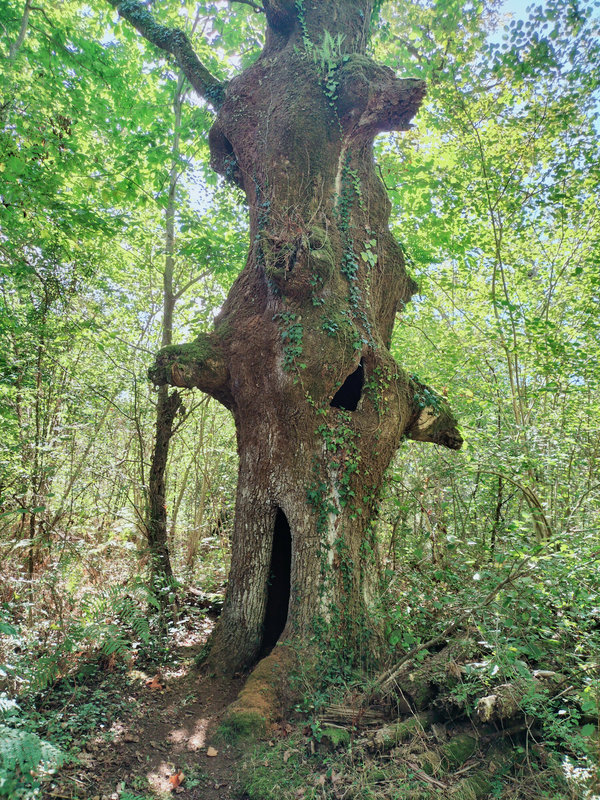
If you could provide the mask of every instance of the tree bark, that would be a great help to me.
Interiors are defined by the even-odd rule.
[[[173,434],[173,424],[177,413],[181,405],[181,397],[177,391],[169,395],[167,386],[160,386],[158,395],[156,430],[153,454],[149,474],[147,518],[145,524],[147,541],[151,559],[151,568],[154,585],[160,584],[164,578],[169,583],[173,577],[167,538],[166,484],[165,479],[170,440]]]
[[[444,398],[402,370],[388,351],[395,317],[417,288],[406,272],[402,250],[388,229],[390,203],[373,163],[372,142],[380,131],[406,130],[426,91],[422,80],[400,78],[365,56],[372,0],[263,0],[267,21],[266,44],[259,59],[219,92],[203,92],[219,111],[210,134],[212,166],[246,194],[250,219],[250,246],[246,266],[235,282],[211,333],[189,344],[163,348],[150,373],[155,384],[202,388],[232,411],[237,431],[239,470],[230,575],[223,612],[216,629],[209,658],[213,669],[229,673],[249,665],[275,640],[307,640],[316,635],[357,657],[369,656],[376,641],[372,612],[377,598],[374,523],[385,470],[403,437],[459,448],[462,440]],[[272,614],[278,602],[288,608],[282,615]],[[194,86],[208,80],[203,72]]]
[[[156,411],[156,432],[149,478],[145,527],[151,561],[152,581],[156,588],[172,584],[173,574],[168,544],[166,496],[166,475],[169,449],[175,417],[182,404],[179,391],[169,394],[168,385],[160,385],[158,392]],[[163,274],[163,298],[162,347],[171,346],[173,330],[173,316],[176,300],[174,289],[174,272],[176,192],[179,176],[178,169],[183,86],[185,82],[184,76],[180,74],[173,99],[174,127],[171,155],[168,198],[165,213],[165,260]],[[166,592],[160,595],[166,603],[168,596]]]

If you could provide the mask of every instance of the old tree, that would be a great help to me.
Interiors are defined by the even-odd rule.
[[[259,9],[266,19],[265,44],[258,60],[225,85],[216,79],[201,62],[184,32],[166,27],[136,0],[109,0],[122,16],[153,44],[172,55],[196,91],[216,112],[209,143],[213,168],[244,191],[250,214],[250,246],[246,264],[235,282],[211,332],[190,343],[162,349],[150,374],[156,384],[199,388],[225,405],[234,416],[237,432],[239,467],[231,568],[223,613],[213,637],[209,659],[214,668],[228,673],[251,664],[279,640],[306,640],[315,635],[335,640],[351,652],[369,652],[377,640],[370,621],[378,587],[373,523],[385,471],[403,436],[459,449],[462,439],[442,397],[404,372],[388,352],[395,317],[417,288],[406,272],[402,250],[388,229],[390,203],[374,165],[372,146],[378,132],[406,130],[426,91],[422,81],[398,76],[365,55],[374,0],[264,0]]]

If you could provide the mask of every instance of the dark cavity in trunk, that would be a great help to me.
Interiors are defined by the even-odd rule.
[[[357,407],[361,397],[364,381],[364,369],[363,360],[361,359],[356,370],[349,375],[333,397],[330,406],[344,410],[355,411]]]
[[[284,512],[278,507],[275,520],[267,601],[264,623],[260,657],[266,656],[276,644],[285,627],[287,619],[290,593],[291,560],[292,544],[290,527]]]

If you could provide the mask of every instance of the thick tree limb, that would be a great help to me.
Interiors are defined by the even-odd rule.
[[[463,440],[458,428],[456,420],[446,400],[434,390],[413,377],[409,382],[409,389],[413,394],[412,400],[413,414],[404,434],[413,441],[430,442],[457,450],[462,446]]]
[[[107,2],[117,10],[120,16],[127,20],[141,35],[158,48],[173,55],[182,71],[196,92],[218,109],[223,101],[225,85],[215,77],[211,73],[198,58],[185,32],[180,29],[166,27],[156,22],[147,7],[137,0],[107,0]]]
[[[229,387],[227,367],[221,351],[213,336],[209,334],[202,334],[192,343],[168,346],[161,349],[148,373],[149,379],[157,386],[167,384],[181,388],[198,388],[215,398],[229,408],[234,404]]]
[[[426,85],[423,80],[412,78],[398,78],[390,68],[377,64],[365,56],[354,54],[347,58],[336,74],[340,85],[337,102],[338,111],[343,127],[355,138],[373,138],[378,132],[396,130],[409,130],[410,121],[417,112],[426,92]]]

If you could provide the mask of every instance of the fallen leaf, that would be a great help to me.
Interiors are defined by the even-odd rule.
[[[214,757],[218,755],[218,750],[217,750],[211,746],[210,745],[207,749],[206,755],[209,757]]]
[[[286,763],[289,759],[291,755],[291,751],[290,750],[286,750],[283,755],[283,762]]]
[[[185,776],[182,771],[178,771],[170,776],[168,780],[173,790],[174,789],[180,786],[184,780]]]
[[[161,690],[165,687],[160,683],[159,675],[157,673],[153,678],[146,681],[145,686],[153,690]]]

